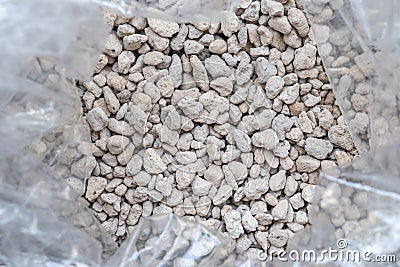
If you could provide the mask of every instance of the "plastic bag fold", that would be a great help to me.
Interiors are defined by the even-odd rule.
[[[168,266],[172,264],[183,266],[192,261],[200,262],[204,265],[224,264],[228,267],[241,262],[236,257],[235,248],[230,240],[199,225],[183,221],[172,215],[158,218],[150,218],[139,223],[136,233],[116,252],[116,245],[80,197],[84,192],[86,181],[96,164],[91,154],[89,129],[82,118],[81,104],[76,79],[88,80],[107,39],[107,26],[101,15],[100,8],[111,8],[127,16],[136,14],[154,16],[181,20],[196,19],[217,20],[224,15],[229,5],[220,5],[225,1],[177,1],[173,7],[171,1],[164,1],[164,7],[157,6],[154,1],[108,1],[66,0],[62,1],[42,0],[32,1],[28,0],[14,1],[0,1],[0,37],[3,45],[1,51],[0,120],[1,126],[0,183],[0,266],[141,266],[145,258],[154,258],[148,263],[160,260],[159,266]],[[147,239],[151,240],[161,239],[151,250],[143,247]]]
[[[398,161],[399,157],[399,123],[398,82],[400,61],[399,54],[399,5],[397,1],[386,1],[384,4],[378,1],[362,0],[324,1],[308,0],[304,3],[310,19],[314,37],[338,104],[347,123],[359,154],[348,168],[334,168],[321,174],[318,183],[315,187],[313,203],[309,212],[311,227],[297,234],[289,243],[287,252],[296,251],[300,254],[300,258],[279,264],[283,266],[397,266],[400,253],[400,230],[398,226],[400,201],[399,180],[400,165]],[[335,251],[334,257],[324,254],[325,250]]]

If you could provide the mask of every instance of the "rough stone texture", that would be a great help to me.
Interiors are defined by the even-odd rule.
[[[146,53],[143,58],[143,63],[147,65],[151,65],[155,66],[158,65],[164,61],[164,54],[158,51],[154,51],[152,52]]]
[[[338,146],[346,150],[351,150],[353,147],[353,142],[350,134],[347,127],[346,127],[342,125],[336,125],[334,126],[333,126],[329,129],[328,134],[329,139],[333,144]]]
[[[220,187],[217,193],[213,199],[213,204],[215,205],[219,205],[226,202],[232,195],[232,187],[229,185],[225,185]]]
[[[268,240],[271,244],[272,245],[276,247],[282,247],[286,244],[289,237],[286,231],[284,230],[274,230],[276,231],[271,231],[268,237]]]
[[[317,48],[314,46],[310,44],[305,44],[305,46],[300,48],[296,49],[295,53],[295,57],[293,63],[294,68],[298,70],[312,69],[311,68],[315,66]]]
[[[242,224],[245,230],[249,232],[255,232],[258,226],[258,222],[253,216],[250,211],[244,211],[242,215]]]
[[[221,55],[227,51],[228,47],[227,48],[227,43],[223,40],[219,39],[210,43],[209,47],[209,51],[215,54]]]
[[[276,174],[272,176],[271,177],[269,181],[269,186],[272,191],[277,191],[281,190],[285,187],[286,179],[286,172],[282,170]]]
[[[305,14],[300,10],[296,8],[290,8],[288,11],[288,19],[289,21],[297,31],[298,33],[301,37],[305,37],[307,36],[309,31],[309,27]]]
[[[276,204],[276,205],[272,210],[272,216],[273,216],[275,220],[283,220],[287,218],[287,214],[289,209],[289,203],[287,199],[285,199],[280,201]]]
[[[271,150],[275,149],[279,141],[277,136],[275,132],[271,129],[268,129],[263,131],[254,133],[251,140],[253,145],[257,147],[261,147],[267,149],[267,150]]]
[[[216,91],[222,96],[227,96],[231,94],[233,90],[233,85],[232,81],[228,78],[224,77],[220,77],[214,80],[210,83],[210,87]]]
[[[236,239],[237,237],[238,239],[240,235],[244,233],[244,230],[241,221],[241,217],[240,213],[234,210],[233,210],[229,212],[224,216],[224,219],[227,231],[230,237]]]
[[[187,40],[189,41],[185,41],[184,46],[184,50],[186,55],[191,55],[198,54],[203,51],[204,48],[205,47],[196,41],[192,40]]]
[[[123,39],[123,45],[124,49],[132,51],[139,49],[148,39],[149,38],[145,35],[139,34],[133,34],[131,35],[125,36]]]
[[[279,95],[282,90],[284,86],[284,81],[281,77],[277,76],[271,76],[267,81],[265,89],[266,89],[266,94],[269,99],[273,99],[275,98]]]
[[[289,34],[292,28],[289,22],[287,17],[281,16],[283,17],[273,17],[268,21],[268,25],[273,29],[283,34]]]
[[[85,197],[90,201],[93,201],[97,199],[101,194],[105,188],[107,184],[107,180],[105,178],[97,177],[91,177],[88,181],[88,185],[87,185]]]
[[[112,57],[116,57],[121,53],[123,48],[120,40],[115,34],[111,34],[106,42],[104,52],[108,55]]]
[[[308,202],[312,202],[312,200],[314,196],[315,188],[317,186],[313,185],[306,185],[303,189],[301,196],[304,200]]]
[[[288,238],[308,224],[308,210],[313,197],[317,177],[321,169],[349,164],[356,151],[325,74],[306,18],[296,1],[244,0],[239,3],[241,9],[237,14],[231,13],[220,23],[207,23],[181,24],[154,19],[113,17],[110,21],[112,31],[103,53],[99,58],[91,80],[80,84],[82,96],[82,111],[90,127],[93,157],[79,157],[73,152],[64,153],[63,165],[71,167],[72,175],[67,180],[78,192],[82,192],[103,225],[119,243],[127,238],[141,218],[159,214],[173,213],[225,233],[235,239],[237,249],[243,254],[255,254],[259,251],[285,250]],[[361,133],[368,133],[368,86],[357,86],[356,92],[347,103],[355,111],[349,125]],[[316,27],[315,33],[322,34],[326,43],[321,51],[325,57],[332,51],[331,43],[344,43],[340,49],[347,55],[333,60],[335,71],[341,71],[353,58],[347,46],[352,41],[333,35],[323,27]],[[348,90],[352,79],[359,79],[372,74],[366,55],[353,55],[356,66],[340,79],[341,90]],[[35,151],[45,151],[47,142],[34,144]],[[195,251],[201,255],[210,252],[209,245]],[[40,69],[52,68],[39,61]],[[171,2],[164,0],[159,2],[167,8]],[[90,175],[86,185],[80,181]],[[350,218],[357,217],[355,213],[345,215]]]
[[[93,109],[88,112],[86,117],[87,121],[91,127],[93,131],[98,131],[102,130],[107,127],[108,123],[108,118],[102,108],[98,107]]]
[[[306,139],[305,145],[305,149],[308,154],[316,158],[321,160],[327,158],[328,154],[332,152],[333,148],[333,145],[327,140],[323,140],[311,137]]]
[[[151,18],[150,18],[147,20],[150,28],[155,32],[161,36],[166,37],[172,37],[175,33],[179,32],[179,26],[177,23],[173,22],[167,21]]]
[[[163,162],[161,158],[154,149],[150,148],[146,150],[143,162],[143,166],[148,173],[152,174],[156,174],[161,173],[166,170],[166,166]]]
[[[260,57],[256,60],[255,65],[255,71],[258,77],[260,83],[266,83],[270,79],[277,74],[277,68],[263,57]],[[274,84],[275,84],[278,82],[275,80],[270,81]]]
[[[247,134],[240,130],[234,129],[233,133],[233,137],[239,150],[246,153],[251,151],[251,140],[249,136]]]
[[[309,173],[314,171],[318,169],[320,165],[320,161],[307,155],[308,156],[299,156],[296,162],[297,170],[300,172],[304,172]]]
[[[127,137],[120,135],[114,135],[108,139],[107,146],[108,150],[113,154],[117,155],[123,152],[123,151],[129,143],[129,139]]]

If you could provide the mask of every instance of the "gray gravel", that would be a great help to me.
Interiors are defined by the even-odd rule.
[[[90,127],[94,160],[91,177],[80,190],[89,202],[97,217],[116,240],[122,241],[131,233],[140,218],[156,214],[173,213],[224,232],[237,241],[237,250],[251,254],[258,250],[284,249],[288,240],[295,232],[309,226],[308,212],[321,166],[341,166],[348,163],[356,153],[351,137],[338,108],[315,46],[306,17],[300,7],[296,7],[295,1],[243,0],[238,11],[219,23],[180,24],[153,19],[134,18],[128,19],[109,14],[112,31],[90,81],[82,84],[83,112]],[[366,100],[356,96],[353,101],[362,108]],[[85,169],[85,164],[75,165],[75,172]],[[360,128],[364,127],[360,116]]]

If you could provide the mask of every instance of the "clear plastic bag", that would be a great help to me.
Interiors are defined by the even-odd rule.
[[[399,52],[399,1],[380,2],[367,0],[322,1],[308,0],[304,3],[310,18],[314,37],[338,103],[346,120],[356,146],[361,156],[356,158],[350,167],[343,169],[334,168],[321,174],[318,183],[315,187],[313,203],[309,213],[311,227],[299,233],[289,241],[287,252],[295,251],[293,259],[279,265],[286,266],[396,266],[400,252],[400,230],[398,226],[400,201],[399,179],[400,167],[399,162],[399,129],[398,82],[400,61]],[[327,251],[334,251],[333,257]]]
[[[399,57],[399,29],[400,25],[398,1],[388,1],[383,5],[376,1],[369,0],[351,1],[347,0],[341,1],[321,1],[308,0],[304,3],[310,16],[314,36],[319,48],[319,52],[330,80],[337,100],[350,129],[353,139],[360,154],[384,144],[395,142],[400,137],[400,123],[398,115],[399,108],[397,99],[400,91],[397,89],[400,58]]]
[[[95,3],[98,3],[107,8],[118,11],[122,15],[128,17],[137,16],[154,18],[179,22],[217,22],[225,17],[229,11],[233,11],[236,7],[239,0],[149,0],[94,0]]]
[[[181,267],[188,261],[195,260],[210,265],[220,263],[229,266],[240,263],[234,246],[227,238],[208,230],[203,226],[182,221],[173,216],[146,219],[140,222],[136,232],[115,254],[116,244],[99,223],[80,196],[84,191],[86,180],[96,164],[91,154],[89,131],[82,118],[80,101],[75,79],[87,79],[91,73],[107,39],[107,26],[100,13],[100,9],[89,0],[66,0],[62,1],[42,0],[32,1],[28,0],[14,1],[0,1],[0,23],[2,47],[0,98],[1,147],[0,164],[0,266],[138,266],[146,253],[149,257],[148,247],[141,253],[140,245],[146,240],[141,238],[163,238],[168,235],[171,243],[157,243],[149,255],[163,257],[166,251],[161,249],[163,245],[177,244],[170,252],[170,259],[163,265],[168,265],[178,254],[183,257]],[[200,1],[201,5],[191,10],[190,14],[206,14],[217,19],[224,14],[224,7],[216,6],[222,2]],[[94,1],[102,7],[125,8],[129,2]],[[185,19],[182,12],[187,12],[189,2],[177,13],[168,13],[171,18]],[[143,14],[158,16],[155,6],[148,2]],[[118,9],[128,16],[144,10],[136,9]],[[188,236],[185,243],[180,235],[187,232]],[[148,236],[142,236],[146,229],[151,231]],[[132,5],[140,2],[130,1]]]
[[[400,195],[398,174],[400,169],[397,160],[400,156],[398,151],[399,145],[385,146],[356,160],[350,167],[342,170],[335,170],[322,174],[315,189],[313,203],[309,213],[309,220],[312,226],[304,231],[297,233],[295,237],[290,240],[287,249],[289,254],[292,250],[297,252],[297,262],[290,260],[280,266],[295,266],[300,263],[305,266],[398,266],[398,258],[400,254],[400,229],[398,223],[400,219]],[[328,254],[330,250],[334,254]],[[309,256],[307,261],[305,255]]]
[[[140,221],[136,231],[117,251],[113,241],[80,200],[79,193],[83,192],[87,177],[93,165],[88,143],[89,137],[81,116],[74,78],[84,78],[89,76],[106,39],[106,27],[90,0],[64,0],[10,1],[1,1],[0,16],[0,28],[2,33],[0,105],[1,138],[0,171],[0,265],[13,266],[139,266],[144,262],[159,266],[206,266],[250,266],[273,265],[268,262],[251,261],[236,251],[231,240],[200,225],[187,222],[171,215],[151,218]],[[385,7],[373,1],[332,1],[309,0],[306,5],[313,18],[315,36],[338,101],[346,118],[359,151],[364,152],[371,147],[378,149],[355,162],[350,169],[323,174],[315,193],[315,200],[310,213],[311,228],[290,241],[288,250],[337,248],[339,239],[348,242],[346,248],[382,254],[399,254],[399,229],[395,227],[399,219],[399,187],[398,146],[392,145],[398,136],[397,98],[398,44],[396,32],[398,26],[397,1],[389,1]],[[138,14],[182,21],[220,19],[235,2],[215,1],[202,1],[193,9],[193,2],[180,1],[184,8],[176,8],[171,1],[130,1],[99,1],[93,1],[106,8],[112,8],[127,16]],[[352,103],[355,94],[365,97],[356,108]],[[330,19],[325,18],[327,7],[336,14]],[[323,36],[328,28],[334,37]],[[352,53],[341,47],[350,45]],[[64,182],[72,184],[74,190]]]
[[[89,164],[91,153],[84,141],[89,141],[89,131],[83,131],[79,100],[73,78],[84,78],[90,75],[105,42],[107,31],[106,25],[99,13],[89,1],[65,1],[57,2],[46,0],[32,1],[2,1],[0,13],[2,50],[1,55],[0,117],[2,138],[0,144],[2,151],[0,155],[0,179],[2,186],[0,190],[0,212],[2,216],[0,224],[0,262],[10,266],[68,266],[75,265],[98,266],[104,258],[116,249],[116,245],[80,199],[80,194],[74,191],[66,182],[83,187],[90,170]],[[80,168],[73,167],[78,164]]]
[[[131,267],[138,266],[240,266],[252,266],[251,261],[246,259],[243,255],[238,254],[235,249],[235,242],[227,236],[224,236],[220,233],[210,230],[199,224],[187,221],[172,214],[155,216],[142,219],[137,226],[134,233],[125,241],[119,249],[109,260],[105,265],[106,267],[123,266]]]

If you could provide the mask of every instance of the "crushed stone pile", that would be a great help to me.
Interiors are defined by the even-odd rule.
[[[238,252],[250,254],[284,249],[290,236],[309,225],[308,208],[313,197],[316,180],[321,170],[347,165],[357,153],[345,122],[338,107],[313,39],[309,24],[301,5],[289,0],[242,0],[236,12],[219,23],[180,24],[156,19],[124,18],[107,12],[106,16],[112,31],[90,81],[81,84],[84,116],[90,126],[93,156],[92,173],[85,186],[84,197],[109,233],[120,243],[132,232],[140,218],[158,214],[173,213],[225,233],[236,241]]]

